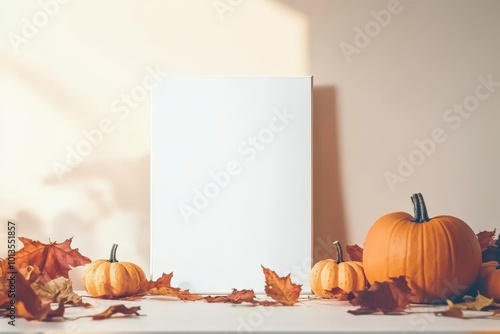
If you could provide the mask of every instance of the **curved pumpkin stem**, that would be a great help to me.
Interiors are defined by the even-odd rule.
[[[112,263],[116,262],[120,262],[116,259],[116,252],[118,245],[119,244],[113,244],[110,255],[110,259],[109,257],[108,262]]]
[[[342,247],[341,246],[339,241],[334,241],[333,244],[335,247],[337,255],[337,257],[335,261],[336,264],[340,264],[340,263],[344,262],[343,255]]]
[[[425,203],[425,202],[421,193],[416,193],[411,196],[411,198],[414,208],[414,217],[413,222],[419,223],[423,223],[429,221],[430,219],[428,215],[427,210]]]

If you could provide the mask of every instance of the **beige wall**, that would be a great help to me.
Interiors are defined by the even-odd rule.
[[[429,0],[371,1],[349,0],[200,0],[128,1],[66,0],[16,1],[0,0],[0,58],[0,220],[16,219],[19,235],[42,240],[63,240],[74,235],[73,244],[91,258],[106,257],[112,242],[120,244],[118,259],[134,261],[149,269],[149,99],[140,95],[145,76],[152,71],[176,75],[314,75],[314,186],[314,230],[317,259],[328,255],[321,249],[333,239],[362,244],[370,223],[386,212],[411,209],[410,194],[423,192],[431,215],[450,214],[463,218],[475,231],[500,227],[496,213],[500,186],[499,125],[500,84],[483,85],[480,80],[500,82],[499,1]],[[59,178],[54,171],[54,162],[64,164],[69,149],[77,149],[85,137],[83,132],[100,127],[107,132],[71,170]],[[421,165],[406,171],[391,188],[386,179],[387,172],[398,174],[399,155]],[[117,113],[123,95],[135,94],[129,106]],[[416,141],[426,142],[431,154],[418,153]],[[463,104],[472,111],[460,114],[448,109]],[[223,3],[232,10],[218,13],[213,4]],[[6,237],[4,228],[0,233],[3,245]],[[372,37],[359,34],[366,29]],[[2,246],[0,257],[7,252]]]

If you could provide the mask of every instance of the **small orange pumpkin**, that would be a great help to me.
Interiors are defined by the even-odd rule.
[[[477,279],[481,265],[481,249],[476,235],[466,223],[456,217],[448,216],[440,216],[429,218],[423,197],[419,192],[411,197],[414,207],[414,217],[404,212],[397,212],[384,215],[373,224],[366,237],[363,254],[363,266],[368,282],[372,284],[376,281],[387,281],[392,277],[406,276],[409,287],[414,295],[409,299],[415,303],[429,303],[447,299],[455,299],[463,294]]]
[[[323,298],[327,296],[327,292],[336,287],[338,287],[348,293],[352,291],[365,289],[367,283],[366,280],[361,262],[357,261],[350,261],[344,262],[342,248],[339,242],[335,240],[334,244],[337,254],[337,260],[327,259],[319,261],[314,265],[310,273],[310,282],[311,288],[314,294]]]
[[[494,261],[488,261],[490,262],[483,263],[481,269],[480,274],[478,280],[478,290],[480,294],[484,296],[489,298],[493,298],[495,302],[500,303],[500,266],[498,262]]]
[[[117,244],[113,244],[109,260],[102,259],[96,260],[89,264],[84,273],[84,287],[91,297],[122,297],[134,295],[143,289],[147,280],[145,274],[141,268],[135,264],[128,262],[118,262],[116,256]]]

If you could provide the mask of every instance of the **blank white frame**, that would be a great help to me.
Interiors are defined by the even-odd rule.
[[[311,260],[311,192],[312,184],[311,161],[311,77],[163,77],[162,81],[152,94],[151,205],[151,276],[155,279],[165,272],[174,271],[173,284],[200,293],[229,293],[232,288],[251,289],[258,293],[264,291],[264,278],[260,265],[268,267],[283,276],[291,272],[293,282],[303,285],[303,293],[309,293],[309,275]]]

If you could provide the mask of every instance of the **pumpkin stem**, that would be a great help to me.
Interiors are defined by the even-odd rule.
[[[336,264],[340,264],[340,263],[344,262],[343,255],[342,247],[341,246],[339,241],[334,241],[333,244],[335,247],[337,255],[337,257],[335,261]]]
[[[119,244],[113,244],[108,262],[112,263],[116,262],[120,262],[116,259],[116,252],[118,245]]]
[[[411,198],[414,208],[414,217],[413,222],[419,223],[423,223],[429,221],[430,219],[428,215],[427,210],[424,199],[421,193],[416,193],[411,196]]]

